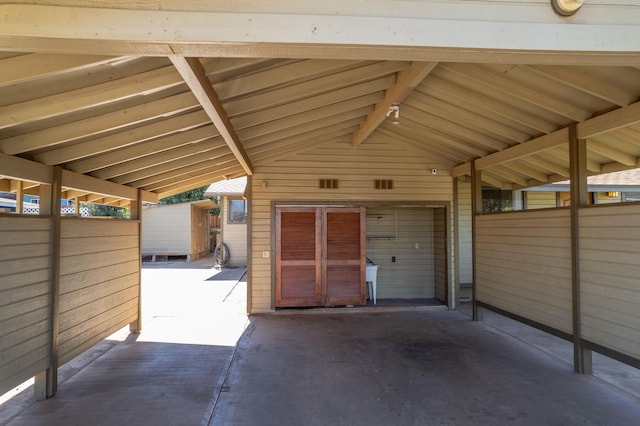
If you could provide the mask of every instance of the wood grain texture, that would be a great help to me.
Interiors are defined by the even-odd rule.
[[[476,299],[507,311],[568,332],[572,331],[571,308],[571,248],[569,234],[569,211],[565,209],[558,209],[487,215],[476,217]]]
[[[640,358],[640,293],[638,289],[638,278],[640,274],[640,205],[635,204],[615,205],[580,209],[580,233],[581,321],[583,338],[636,358]]]
[[[51,266],[50,255],[52,222],[50,218],[0,216],[0,231],[2,235],[0,246],[0,355],[0,395],[43,370],[50,364],[49,347],[50,343],[49,324],[49,284],[51,276]]]

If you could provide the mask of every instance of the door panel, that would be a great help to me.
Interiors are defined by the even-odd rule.
[[[281,307],[308,306],[315,306],[321,304],[321,262],[320,215],[316,208],[288,209],[277,208],[276,213],[276,306]]]
[[[324,282],[325,305],[341,305],[366,304],[365,281],[365,246],[366,242],[365,229],[365,219],[364,208],[324,208],[324,243],[323,248],[325,253]]]

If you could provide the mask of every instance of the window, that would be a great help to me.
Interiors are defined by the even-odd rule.
[[[247,207],[246,200],[240,199],[230,199],[228,206],[228,223],[246,223],[247,219]]]

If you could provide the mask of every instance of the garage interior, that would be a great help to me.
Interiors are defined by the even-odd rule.
[[[400,11],[393,2],[377,2],[364,10],[332,0],[319,5],[187,2],[83,2],[1,2],[0,7],[0,191],[16,194],[17,214],[0,213],[0,331],[0,393],[33,376],[40,399],[56,394],[58,367],[128,323],[134,333],[140,332],[140,212],[144,204],[219,180],[247,175],[249,207],[248,312],[273,312],[276,307],[276,203],[359,204],[384,197],[384,204],[360,213],[369,234],[360,237],[359,263],[336,265],[345,277],[358,268],[361,301],[366,256],[380,265],[379,297],[432,296],[455,308],[459,286],[470,283],[476,321],[485,309],[495,310],[572,342],[576,372],[590,373],[592,350],[636,367],[640,366],[640,325],[637,257],[640,252],[640,205],[634,202],[597,206],[588,205],[586,176],[636,168],[640,165],[640,7],[636,5],[587,4],[573,17],[558,16],[546,2],[467,2],[457,9],[437,1],[413,2]],[[482,187],[513,190],[570,179],[570,207],[485,214],[482,209]],[[433,282],[412,286],[410,268],[403,269],[403,288],[389,286],[395,265],[404,265],[405,255],[391,253],[401,236],[403,214],[419,213],[431,220],[432,243],[418,234],[402,248],[409,257],[431,248],[423,266]],[[129,219],[84,219],[77,215],[63,216],[58,208],[62,199],[130,209]],[[39,215],[26,215],[20,206],[24,194],[39,195]],[[318,187],[318,180],[340,180],[336,188]],[[393,188],[374,188],[375,180],[393,181]],[[400,208],[430,203],[437,209]]]

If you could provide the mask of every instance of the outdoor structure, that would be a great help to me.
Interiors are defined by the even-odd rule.
[[[230,257],[227,266],[236,267],[246,266],[247,262],[247,244],[248,200],[244,197],[247,181],[246,177],[233,178],[235,179],[224,180],[211,184],[205,192],[205,196],[220,197],[221,220],[220,223],[220,237],[219,241],[227,245],[229,249]]]
[[[128,322],[138,332],[141,204],[224,179],[246,176],[248,312],[265,314],[287,306],[336,306],[365,303],[365,258],[379,262],[379,297],[435,297],[455,308],[461,284],[472,286],[475,320],[487,307],[572,341],[576,372],[589,372],[592,349],[640,367],[640,297],[637,260],[640,253],[640,203],[593,205],[588,203],[587,176],[639,167],[640,150],[640,2],[584,2],[557,1],[371,2],[270,2],[29,0],[0,3],[0,191],[40,194],[39,217],[0,213],[0,392],[34,375],[39,396],[54,395],[58,365]],[[570,180],[570,207],[483,214],[483,187],[514,190]],[[131,207],[130,220],[63,218],[57,208],[60,198]]]
[[[211,252],[209,211],[217,206],[212,200],[202,200],[178,204],[145,206],[142,211],[142,256],[153,261],[157,260],[158,256],[167,257],[183,257],[188,261],[195,260]]]

